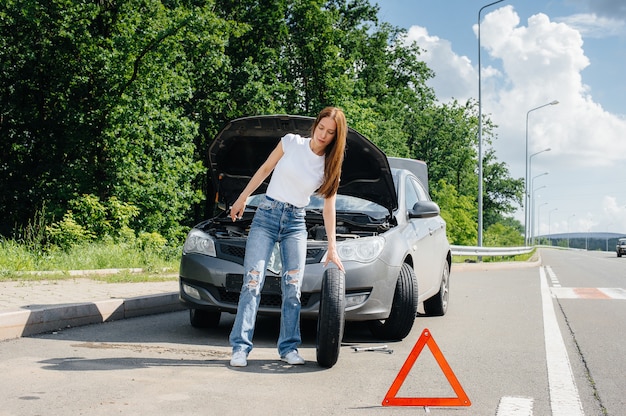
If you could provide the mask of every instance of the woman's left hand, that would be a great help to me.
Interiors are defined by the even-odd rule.
[[[324,266],[325,268],[328,264],[330,262],[334,263],[341,271],[345,272],[344,267],[340,259],[336,249],[335,247],[330,247],[328,250],[325,263],[324,262]]]

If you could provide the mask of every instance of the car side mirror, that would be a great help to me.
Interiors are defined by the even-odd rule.
[[[440,210],[439,206],[435,203],[431,201],[418,201],[408,213],[409,218],[429,218],[434,217],[440,214]]]

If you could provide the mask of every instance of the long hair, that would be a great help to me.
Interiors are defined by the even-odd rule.
[[[332,118],[336,124],[335,138],[325,149],[325,159],[324,176],[322,184],[316,193],[327,198],[337,193],[339,184],[346,146],[347,126],[345,115],[341,109],[336,107],[325,107],[318,115],[312,127],[311,136],[312,137],[319,123],[323,118],[328,117]]]

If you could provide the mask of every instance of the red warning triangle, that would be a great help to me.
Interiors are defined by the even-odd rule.
[[[425,328],[420,337],[407,358],[388,391],[382,403],[383,406],[470,406],[471,402],[453,372],[433,338],[429,330]],[[432,397],[424,398],[419,398],[397,397],[396,396],[407,376],[425,345],[427,345],[452,388],[457,396],[453,398],[436,398]]]

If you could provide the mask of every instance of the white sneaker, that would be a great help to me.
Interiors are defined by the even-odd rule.
[[[230,362],[230,366],[235,367],[243,367],[247,366],[247,355],[245,351],[241,350],[240,350],[233,353]]]
[[[281,360],[291,365],[303,365],[306,361],[298,354],[297,350],[293,350],[285,355],[284,357],[281,357]]]

